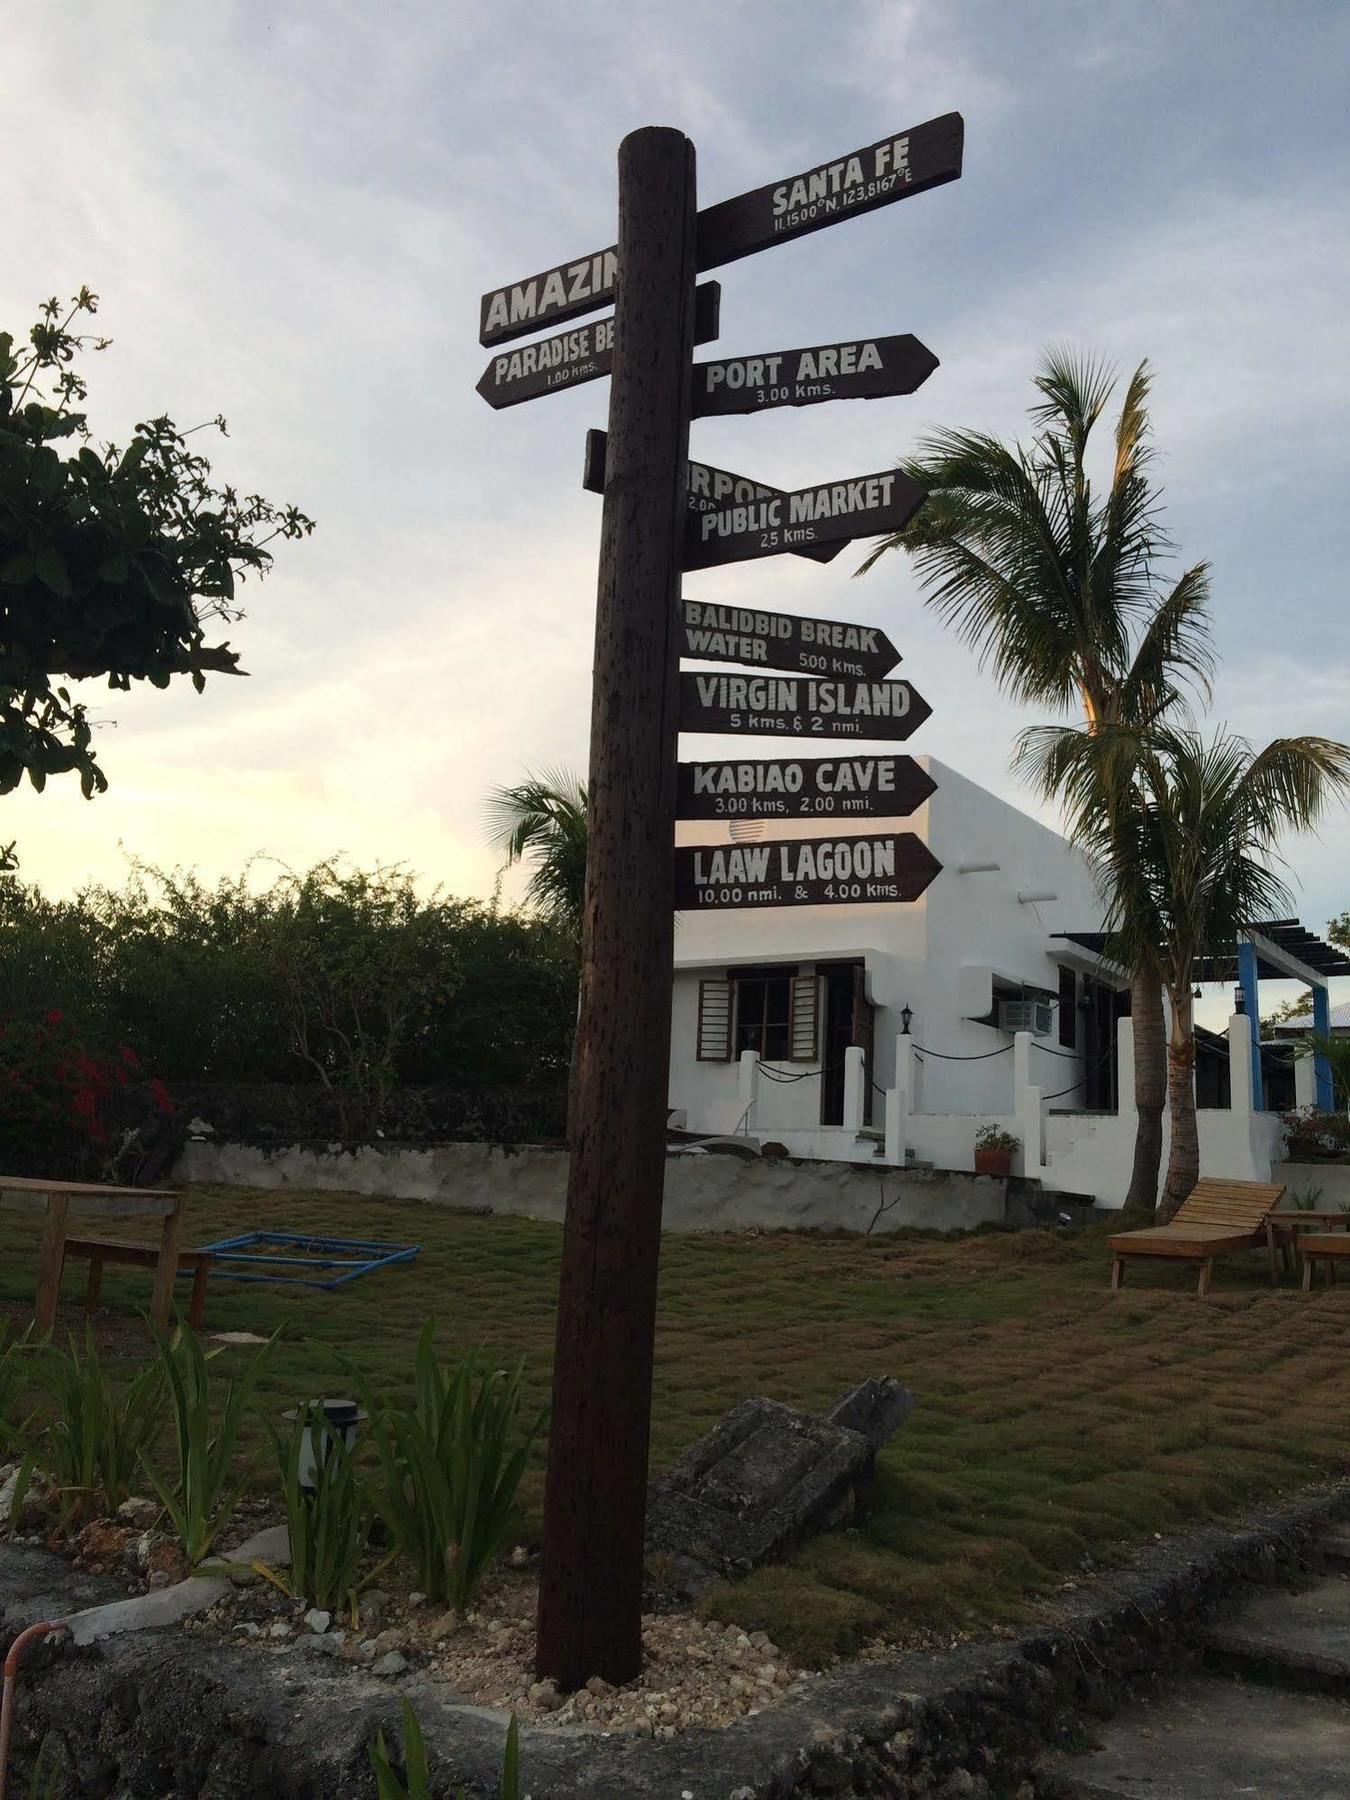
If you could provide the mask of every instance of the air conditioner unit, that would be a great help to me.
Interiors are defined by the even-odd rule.
[[[1001,1000],[998,1006],[999,1029],[1008,1033],[1028,1032],[1037,1037],[1049,1036],[1052,1029],[1052,1007],[1050,1001],[1033,999]]]

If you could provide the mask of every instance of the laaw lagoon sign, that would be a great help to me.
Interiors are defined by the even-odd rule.
[[[729,662],[826,675],[882,678],[901,661],[899,652],[880,628],[686,599],[680,601],[684,656],[715,662]]]
[[[683,567],[693,570],[861,537],[897,533],[922,505],[926,491],[896,469],[842,481],[830,482],[687,516]]]
[[[906,739],[931,715],[931,707],[908,682],[899,680],[875,681],[765,674],[741,674],[681,672],[679,726],[681,731],[842,736],[889,741]]]
[[[915,833],[902,833],[681,848],[675,852],[675,905],[677,910],[830,904],[911,902],[921,896],[942,867]]]
[[[706,209],[698,214],[696,266],[702,272],[957,179],[962,171],[963,121],[954,111]],[[541,326],[597,310],[613,300],[618,272],[618,250],[611,246],[483,294],[480,305],[480,342],[489,345],[527,334]]]
[[[677,818],[687,820],[833,816],[866,817],[907,817],[936,791],[936,782],[910,755],[890,754],[822,758],[748,759],[679,763],[677,770]]]
[[[939,365],[938,359],[916,336],[905,334],[695,364],[692,404],[693,417],[745,414],[781,406],[804,406],[839,399],[872,399],[914,393]]]

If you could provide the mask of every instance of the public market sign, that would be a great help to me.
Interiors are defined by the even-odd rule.
[[[729,503],[748,504],[753,501],[775,500],[786,501],[788,496],[785,491],[691,459],[688,465],[687,504],[692,514],[718,511]],[[603,495],[605,484],[607,434],[604,430],[592,429],[587,432],[582,486],[588,491]],[[820,563],[831,561],[843,549],[845,540],[809,546],[793,547],[796,553]]]
[[[683,820],[833,816],[864,817],[907,817],[937,790],[932,777],[909,755],[895,754],[822,758],[752,759],[681,763],[677,767],[677,818]]]
[[[758,665],[777,670],[879,679],[890,673],[902,659],[893,644],[879,628],[686,599],[681,600],[683,655],[708,661]]]
[[[612,315],[493,356],[476,385],[476,390],[495,410],[509,407],[554,391],[588,382],[610,374],[613,366],[614,320]],[[719,332],[721,284],[715,281],[699,284],[695,292],[694,343],[701,344],[715,341]]]
[[[915,335],[903,334],[694,364],[692,417],[746,414],[781,406],[805,406],[838,399],[869,399],[913,394],[939,365],[938,359]]]
[[[908,682],[899,680],[876,681],[805,677],[777,674],[729,674],[696,672],[680,673],[680,731],[802,735],[894,741],[907,739],[931,714],[931,707]]]
[[[789,177],[705,209],[698,214],[696,267],[703,272],[959,178],[962,169],[963,121],[954,111]],[[483,294],[480,305],[480,343],[490,345],[529,333],[547,324],[594,311],[613,301],[618,270],[617,248],[609,247]]]
[[[763,499],[756,499],[687,517],[683,567],[691,570],[867,536],[897,533],[922,505],[926,491],[895,469],[840,482],[824,483]]]
[[[728,909],[768,906],[912,902],[921,896],[942,868],[925,844],[913,832],[681,848],[675,851],[675,906],[677,910]]]

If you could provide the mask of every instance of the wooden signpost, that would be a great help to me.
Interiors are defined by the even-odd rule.
[[[476,391],[495,409],[501,409],[611,374],[613,363],[614,320],[611,316],[493,356],[476,386]],[[717,282],[700,283],[695,292],[694,344],[714,342],[719,334],[721,284]]]
[[[846,836],[830,839],[792,839],[678,849],[675,853],[676,908],[681,910],[730,909],[770,906],[900,903],[918,900],[942,868],[927,847],[914,833]]]
[[[745,503],[754,500],[787,499],[787,492],[691,459],[688,465],[686,503],[691,513],[717,511],[730,500]],[[586,435],[582,486],[588,491],[603,494],[605,486],[606,432],[592,428]],[[800,547],[795,553],[818,562],[831,561],[844,547],[845,539],[831,543]]]
[[[693,146],[679,131],[651,127],[629,134],[619,148],[618,243],[482,296],[479,341],[493,347],[614,303],[614,317],[493,358],[477,387],[498,408],[611,373],[608,432],[588,435],[586,484],[604,493],[596,615],[581,983],[569,1113],[569,1176],[559,1287],[536,1654],[537,1672],[571,1691],[594,1676],[619,1685],[639,1674],[648,1444],[669,1067],[675,909],[912,902],[938,874],[938,862],[912,832],[672,849],[677,811],[677,730],[798,732],[817,738],[906,739],[930,711],[908,682],[885,679],[899,658],[885,634],[862,626],[681,601],[681,571],[786,551],[826,562],[853,538],[899,531],[924,495],[898,470],[787,492],[688,459],[689,416],[913,392],[937,362],[913,336],[868,338],[693,367],[692,343],[716,336],[716,318],[699,317],[695,275],[953,180],[962,173],[963,121],[953,112],[698,213]],[[933,791],[933,781],[905,755],[849,755],[689,764],[678,770],[678,802],[687,817],[905,817]],[[679,675],[680,653],[763,666],[764,673]]]
[[[902,754],[855,754],[842,756],[683,762],[678,765],[677,808],[681,820],[723,820],[777,817],[907,817],[936,791],[936,782],[912,757]]]
[[[924,502],[924,490],[899,471],[894,469],[843,481],[822,484],[689,517],[685,537],[684,568],[691,570],[781,553],[802,547],[898,532]]]
[[[693,418],[751,413],[783,406],[799,407],[839,399],[889,397],[914,393],[939,365],[938,358],[911,333],[694,364]]]
[[[885,677],[901,660],[898,650],[879,628],[683,598],[681,605],[684,656],[708,661],[755,665],[786,671],[877,679]]]
[[[931,706],[904,680],[874,681],[768,673],[739,674],[688,672],[679,676],[679,723],[681,731],[803,735],[905,741],[931,714]]]
[[[959,178],[962,166],[963,122],[959,113],[949,113],[810,169],[708,208],[698,216],[696,264],[703,272]],[[486,346],[531,333],[542,326],[599,309],[614,298],[619,267],[619,247],[615,245],[483,294],[480,306],[480,342]]]

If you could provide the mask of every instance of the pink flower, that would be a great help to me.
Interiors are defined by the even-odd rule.
[[[53,1026],[61,1024],[64,1020],[64,1012],[60,1009],[51,1009],[44,1016],[44,1022],[49,1025]]]
[[[172,1115],[176,1110],[173,1100],[163,1082],[158,1078],[153,1078],[150,1083],[150,1091],[154,1104],[158,1110],[166,1114]]]

